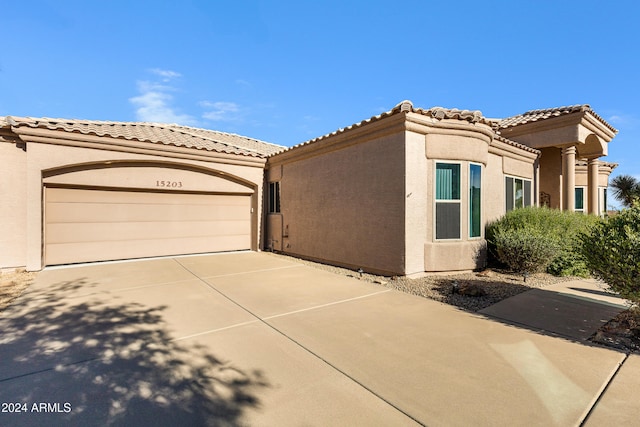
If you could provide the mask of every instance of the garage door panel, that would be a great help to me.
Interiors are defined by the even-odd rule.
[[[250,242],[246,235],[234,236],[218,236],[214,241],[206,237],[200,237],[156,240],[122,241],[111,241],[105,246],[104,242],[64,243],[46,245],[47,257],[47,263],[51,265],[58,264],[86,262],[101,260],[115,260],[146,257],[175,255],[177,249],[182,248],[188,253],[196,253],[230,251],[245,249],[250,249]]]
[[[132,222],[110,223],[60,223],[48,225],[47,242],[52,243],[67,243],[78,242],[131,240],[138,239],[142,240],[163,239],[185,237],[212,237],[228,235],[248,235],[246,220],[226,220],[228,221],[188,222]]]
[[[225,220],[240,218],[246,219],[250,214],[250,208],[247,202],[242,205],[234,204],[206,205],[138,204],[88,203],[90,204],[76,203],[49,202],[47,212],[47,223],[70,222],[74,223],[81,222],[92,223],[105,222],[123,222],[132,221],[141,222],[149,220],[158,221],[192,221]]]
[[[217,199],[212,199],[208,197],[202,197],[204,194],[194,194],[175,192],[168,193],[138,192],[132,192],[113,190],[93,190],[70,188],[47,188],[47,202],[93,203],[121,203],[126,204],[133,203],[137,204],[150,203],[173,204],[199,204],[218,205],[223,199],[226,203],[233,204],[242,204],[247,197],[238,197],[238,195],[226,195],[222,194],[216,195]]]
[[[45,261],[47,265],[68,263],[235,250],[251,249],[251,196],[245,195],[150,193],[62,188],[45,188]]]

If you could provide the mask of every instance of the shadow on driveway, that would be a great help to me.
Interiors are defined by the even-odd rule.
[[[601,327],[621,312],[627,308],[622,304],[614,304],[581,296],[541,289],[533,289],[497,303],[478,312],[493,319],[541,333],[565,338],[574,341],[584,343]],[[594,292],[588,289],[579,288],[580,292]]]
[[[0,425],[173,425],[237,425],[245,409],[259,407],[257,391],[269,385],[260,371],[245,372],[234,367],[230,362],[218,359],[202,347],[179,344],[172,340],[163,317],[164,306],[151,308],[132,303],[119,304],[115,298],[96,293],[88,297],[76,298],[70,296],[76,289],[95,286],[86,279],[80,278],[73,281],[60,282],[45,289],[28,291],[0,315],[0,402],[4,403],[0,417]]]

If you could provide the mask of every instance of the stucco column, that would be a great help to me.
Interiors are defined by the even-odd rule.
[[[599,166],[599,162],[597,158],[589,158],[588,161],[587,171],[588,179],[588,190],[587,188],[588,196],[588,213],[598,215],[598,188]]]
[[[563,185],[563,204],[562,209],[565,210],[573,211],[575,207],[575,173],[576,151],[576,146],[569,146],[562,149],[562,163]]]

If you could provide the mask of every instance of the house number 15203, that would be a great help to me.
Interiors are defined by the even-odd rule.
[[[156,181],[156,185],[157,187],[168,188],[181,188],[182,186],[182,182],[180,181],[170,181],[158,180]]]

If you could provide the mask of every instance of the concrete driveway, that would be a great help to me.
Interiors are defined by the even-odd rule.
[[[327,273],[272,254],[245,252],[69,267],[42,271],[27,292],[0,316],[0,425],[344,425],[458,425],[559,426],[580,425],[589,414],[587,425],[629,424],[640,416],[637,405],[628,401],[639,388],[640,358],[511,326],[442,304],[350,278]]]

